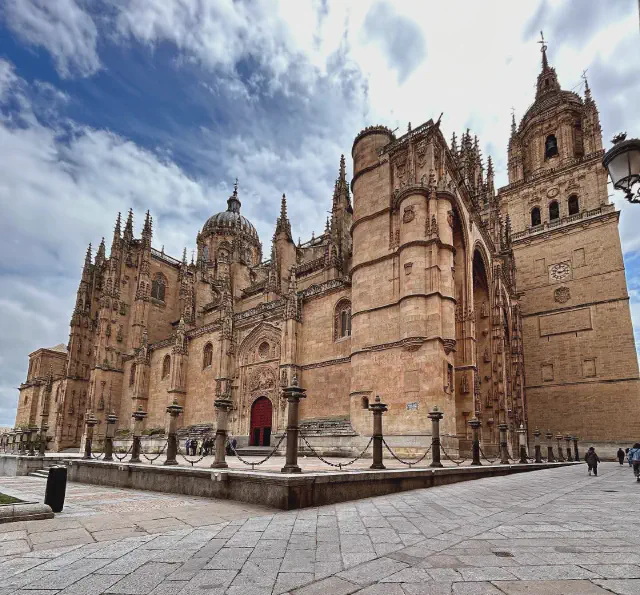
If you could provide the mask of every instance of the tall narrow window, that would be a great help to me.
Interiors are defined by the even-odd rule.
[[[211,343],[207,343],[203,350],[203,369],[211,367],[212,363],[213,352],[213,348]]]
[[[535,207],[531,212],[531,226],[534,227],[540,225],[541,225],[541,215],[539,207]]]
[[[545,159],[548,159],[558,155],[558,151],[557,140],[554,135],[549,135],[546,140],[545,145]]]
[[[347,337],[351,335],[351,302],[347,299],[341,299],[337,304],[335,308],[334,325],[334,340],[338,340]]]
[[[555,220],[559,219],[560,215],[559,210],[559,205],[557,201],[554,201],[550,203],[549,208],[549,219],[551,220]]]
[[[170,355],[166,354],[163,360],[162,371],[162,377],[163,379],[168,377],[170,372],[170,368],[171,360]]]
[[[136,367],[136,363],[132,364],[130,371],[129,382],[129,386],[133,386],[135,381]]]
[[[160,301],[165,301],[165,296],[166,286],[167,282],[165,277],[161,273],[157,273],[154,277],[152,282],[151,297],[156,299]]]
[[[574,215],[579,213],[579,201],[577,195],[573,195],[569,197],[568,202],[568,209],[569,215]]]

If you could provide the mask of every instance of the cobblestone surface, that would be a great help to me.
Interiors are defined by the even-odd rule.
[[[405,595],[580,594],[615,593],[622,595],[640,594],[640,488],[628,467],[604,462],[597,477],[588,477],[585,466],[567,467],[468,482],[292,512],[271,511],[238,503],[69,484],[70,506],[53,520],[0,525],[0,595],[23,593],[155,595],[214,593],[221,595],[309,595],[318,594]],[[0,478],[0,491],[14,495],[42,494],[45,481],[32,478]],[[105,516],[102,505],[118,506]]]

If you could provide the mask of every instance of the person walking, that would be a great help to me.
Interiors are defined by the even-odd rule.
[[[623,448],[619,448],[617,452],[617,457],[621,466],[623,465],[625,457],[625,452],[621,449]]]
[[[191,442],[191,452],[192,456],[196,456],[197,453],[198,441],[197,439],[193,439]]]
[[[597,467],[600,460],[598,456],[595,451],[595,447],[590,447],[587,452],[585,456],[585,460],[588,465],[588,473],[590,477],[593,471],[594,476],[597,476]]]
[[[634,474],[636,478],[636,481],[640,482],[640,443],[635,443],[628,453],[628,460],[630,465],[632,465]]]
[[[185,442],[185,451],[187,455],[190,453],[190,440],[188,437]]]

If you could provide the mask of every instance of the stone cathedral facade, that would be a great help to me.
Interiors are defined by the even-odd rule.
[[[108,255],[103,239],[94,258],[88,248],[72,317],[68,344],[31,353],[28,376],[20,388],[16,425],[39,424],[45,414],[54,450],[81,445],[86,412],[93,411],[99,422],[97,434],[104,433],[106,415],[115,412],[121,429],[130,429],[132,412],[143,407],[147,431],[166,427],[166,407],[175,400],[185,408],[180,425],[195,429],[215,425],[214,399],[224,394],[233,401],[229,428],[242,444],[269,445],[286,427],[286,404],[281,391],[295,376],[308,393],[300,408],[303,426],[320,435],[354,444],[372,433],[368,404],[377,394],[390,406],[383,425],[390,442],[406,451],[430,443],[428,411],[437,405],[445,414],[441,430],[445,447],[464,452],[470,448],[469,419],[480,418],[483,448],[496,449],[499,423],[507,423],[512,441],[519,426],[572,434],[601,444],[639,439],[640,418],[628,414],[639,406],[640,386],[618,227],[619,214],[608,200],[598,111],[587,85],[584,98],[561,88],[544,51],[535,100],[517,127],[514,118],[508,148],[508,185],[496,191],[492,161],[483,162],[478,141],[468,131],[448,142],[432,119],[398,138],[384,126],[366,127],[353,141],[351,183],[342,157],[324,233],[304,243],[294,243],[284,194],[268,259],[254,226],[242,215],[237,185],[224,210],[208,219],[196,236],[197,259],[175,259],[152,247],[152,218],[147,212],[141,236],[135,238],[132,212],[123,224],[118,215]]]

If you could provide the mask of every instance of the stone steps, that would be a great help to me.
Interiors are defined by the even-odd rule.
[[[350,420],[346,419],[326,418],[316,418],[318,419],[304,420],[300,422],[300,430],[303,435],[308,436],[356,436],[357,434],[353,429],[351,425]]]
[[[235,449],[239,455],[243,457],[259,457],[263,458],[267,456],[273,449],[275,444],[272,446],[248,446]],[[273,456],[280,456],[277,451]]]
[[[46,467],[46,468],[39,470],[31,472],[28,475],[31,477],[35,477],[39,478],[46,479],[48,478],[49,470],[50,467]]]

